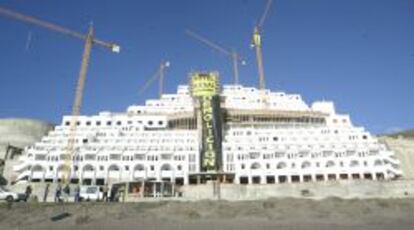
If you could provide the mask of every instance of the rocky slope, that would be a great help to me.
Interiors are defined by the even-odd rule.
[[[46,122],[30,119],[26,119],[11,118],[7,119],[0,119],[0,184],[5,184],[9,180],[13,173],[12,170],[13,165],[17,163],[17,159],[7,160],[6,164],[3,163],[8,145],[11,145],[19,148],[23,148],[29,145],[31,145],[38,141],[50,131],[54,128],[54,125]]]
[[[41,121],[29,119],[21,119],[11,118],[9,119],[0,119],[0,145],[5,145],[10,144],[19,147],[24,147],[33,143],[39,140],[51,130],[54,126],[49,123]]]

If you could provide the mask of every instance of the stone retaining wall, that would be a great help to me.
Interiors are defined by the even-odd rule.
[[[284,197],[303,198],[320,199],[330,197],[353,198],[393,198],[414,197],[414,180],[399,180],[397,181],[387,181],[383,182],[377,181],[352,181],[330,182],[312,183],[290,184],[258,185],[246,185],[224,184],[217,185],[213,183],[194,186],[184,186],[182,189],[184,198],[190,200],[216,199],[233,200],[254,200],[265,199],[273,197]]]

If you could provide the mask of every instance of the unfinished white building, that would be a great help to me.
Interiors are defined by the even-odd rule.
[[[220,90],[220,109],[222,116],[222,129],[220,163],[218,170],[221,175],[220,179],[228,183],[244,184],[301,183],[316,181],[339,180],[388,180],[400,176],[399,163],[392,152],[362,127],[355,127],[352,123],[349,115],[336,113],[333,103],[324,101],[315,102],[310,106],[303,101],[300,95],[275,92],[237,85],[225,85]],[[200,167],[201,145],[200,123],[197,118],[197,106],[188,86],[180,85],[176,94],[165,94],[159,99],[147,100],[145,105],[132,105],[123,113],[102,112],[93,116],[81,116],[76,119],[75,151],[72,155],[68,154],[67,148],[72,118],[66,115],[60,124],[39,142],[25,149],[25,153],[20,159],[20,163],[13,169],[18,173],[17,180],[34,182],[39,181],[55,182],[60,180],[65,172],[70,174],[72,183],[103,184],[124,181],[137,181],[141,180],[170,181],[179,184],[191,184],[202,183],[214,177],[202,172]],[[70,165],[66,164],[69,159]]]

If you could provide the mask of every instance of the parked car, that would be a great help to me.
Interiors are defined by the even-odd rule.
[[[16,201],[20,201],[25,200],[26,197],[25,194],[21,193],[17,193],[13,192],[8,189],[4,187],[0,187],[0,200],[5,200],[9,202]]]
[[[81,186],[80,189],[80,200],[83,201],[97,201],[102,200],[103,196],[103,192],[101,190],[99,186]]]

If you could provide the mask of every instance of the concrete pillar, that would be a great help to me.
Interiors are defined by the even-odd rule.
[[[162,181],[160,190],[161,196],[162,197],[164,197],[164,182],[163,183]]]
[[[171,187],[172,191],[172,197],[175,197],[176,196],[175,189],[175,179],[174,182],[172,184],[172,189]]]
[[[145,186],[145,180],[143,180],[141,186],[141,198],[144,198]]]
[[[232,183],[236,184],[240,184],[240,178],[236,173],[234,177],[234,182]]]
[[[266,176],[262,175],[260,177],[260,184],[266,184],[267,183],[266,180]]]
[[[372,177],[372,180],[377,181],[378,180],[376,174],[377,173],[371,173]]]
[[[53,183],[56,183],[58,179],[58,174],[57,173],[53,174],[55,175],[53,178]]]

